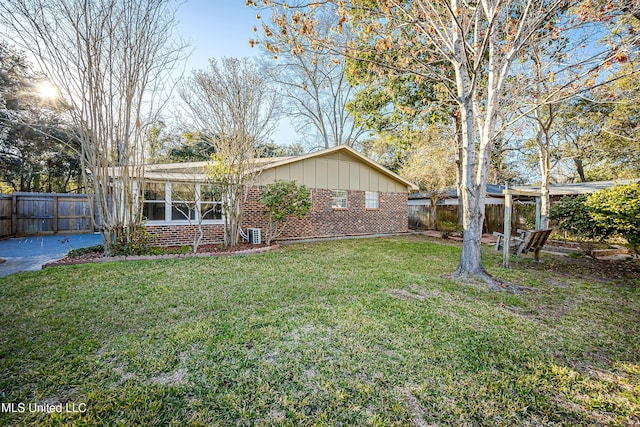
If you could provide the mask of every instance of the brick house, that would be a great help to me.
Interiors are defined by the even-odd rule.
[[[279,239],[294,239],[406,232],[408,228],[408,192],[415,188],[413,184],[347,146],[340,146],[302,156],[261,159],[260,174],[256,183],[250,190],[243,214],[242,228],[264,228],[266,223],[262,206],[258,200],[263,187],[276,180],[295,181],[311,190],[312,208],[306,217],[300,220],[292,219],[287,222]],[[204,215],[202,222],[204,233],[203,244],[222,242],[224,224],[220,200],[205,176],[206,162],[148,165],[145,169],[145,196],[143,213],[147,219],[145,226],[149,232],[156,236],[159,244],[168,246],[191,244],[193,235],[197,232],[199,215]]]

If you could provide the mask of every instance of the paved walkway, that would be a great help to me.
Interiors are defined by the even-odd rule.
[[[0,258],[6,261],[0,264],[0,278],[21,271],[27,271],[38,270],[45,264],[64,257],[69,250],[101,244],[101,237],[99,233],[91,234],[56,235],[16,238],[5,240],[0,240]]]

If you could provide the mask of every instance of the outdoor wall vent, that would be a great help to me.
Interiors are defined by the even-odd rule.
[[[261,229],[257,228],[250,228],[247,230],[248,238],[248,242],[251,244],[261,244]]]

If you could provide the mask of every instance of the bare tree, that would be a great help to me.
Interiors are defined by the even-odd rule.
[[[266,55],[265,66],[274,81],[282,90],[283,101],[279,109],[282,114],[290,118],[296,126],[299,133],[306,135],[307,142],[315,147],[327,148],[343,144],[353,146],[365,132],[365,128],[355,122],[353,117],[346,107],[353,96],[354,89],[347,79],[345,71],[345,58],[334,53],[325,46],[313,42],[315,40],[339,35],[334,32],[338,17],[334,10],[327,10],[318,13],[318,24],[312,33],[300,38],[285,32],[265,33],[265,39],[260,42],[265,47]],[[277,56],[269,52],[275,44],[281,47]],[[347,34],[341,34],[340,38],[346,38]]]
[[[5,0],[0,5],[0,21],[9,38],[22,48],[32,53],[43,74],[58,88],[81,143],[81,155],[85,180],[95,195],[102,226],[103,243],[108,253],[113,240],[127,243],[142,220],[138,183],[141,178],[144,159],[143,140],[149,117],[153,115],[158,97],[172,68],[181,58],[181,46],[172,45],[175,11],[170,0],[142,0],[134,2],[123,0]]]
[[[220,65],[212,59],[208,70],[195,70],[179,89],[179,93],[189,115],[197,127],[214,136],[210,139],[215,151],[209,170],[213,184],[220,188],[223,200],[223,213],[225,224],[224,243],[228,248],[238,245],[243,209],[250,189],[259,173],[260,144],[264,144],[276,125],[273,119],[276,96],[267,79],[249,59],[223,58]]]

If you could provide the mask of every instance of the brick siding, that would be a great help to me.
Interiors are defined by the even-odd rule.
[[[195,223],[194,225],[147,225],[146,230],[153,236],[158,245],[165,246],[173,246],[192,245],[194,237],[198,232],[198,227]],[[221,224],[203,224],[203,238],[200,244],[216,244],[223,242],[223,234],[224,226]]]
[[[379,209],[365,209],[365,191],[348,191],[348,209],[332,209],[332,191],[325,189],[312,189],[312,209],[301,221],[296,218],[290,219],[283,225],[283,232],[278,239],[288,239],[358,235],[404,232],[408,231],[408,210],[406,193],[379,193]],[[147,226],[147,230],[156,235],[159,244],[167,246],[191,244],[193,233],[197,232],[197,226],[171,225],[167,226]],[[262,228],[264,241],[266,221],[263,215],[263,207],[258,200],[263,187],[252,187],[243,214],[242,228]],[[203,225],[205,232],[202,244],[223,242],[223,225],[215,225]]]

